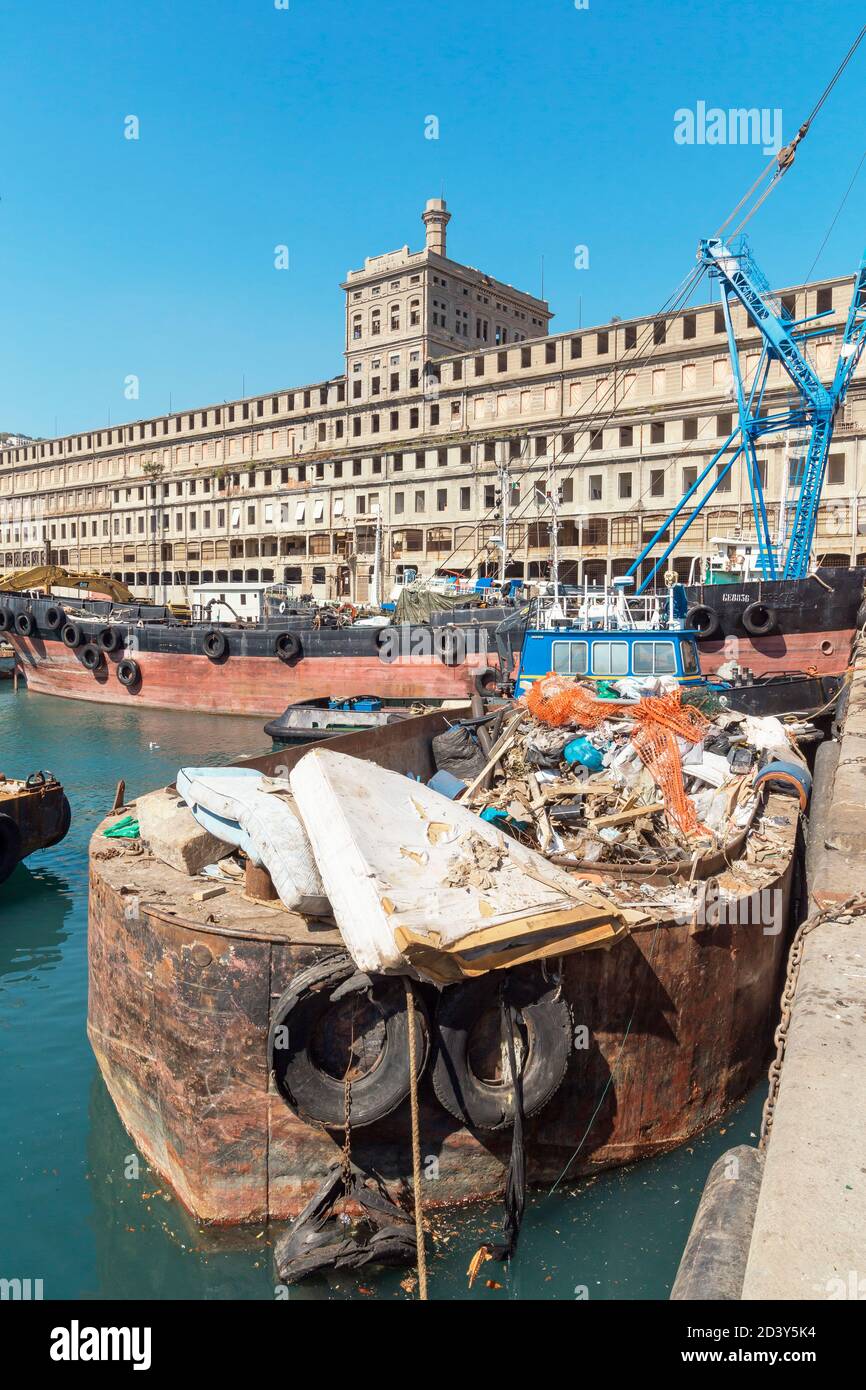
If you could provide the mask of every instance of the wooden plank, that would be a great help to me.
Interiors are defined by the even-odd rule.
[[[662,800],[645,805],[635,807],[613,814],[600,817],[589,821],[589,828],[595,830],[630,823],[645,816],[649,816],[665,809],[665,804]]]

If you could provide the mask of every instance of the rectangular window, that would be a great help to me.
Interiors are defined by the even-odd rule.
[[[842,454],[830,454],[828,460],[828,482],[831,484],[843,484],[845,481],[845,456]]]
[[[656,345],[664,344],[666,340],[666,322],[662,319],[656,319],[653,324],[653,343]]]
[[[832,288],[826,287],[818,290],[817,295],[817,303],[816,307],[818,313],[824,313],[832,311]]]
[[[603,429],[590,430],[590,437],[589,446],[591,450],[601,450],[603,447]]]
[[[693,487],[697,480],[697,468],[693,466],[685,466],[682,471],[682,486],[684,495]]]
[[[697,330],[697,321],[696,314],[690,313],[683,316],[683,336],[684,340],[695,339]]]
[[[651,443],[656,444],[665,442],[665,422],[653,422],[651,425]]]
[[[571,676],[582,676],[587,674],[588,668],[588,645],[586,641],[554,641],[552,645],[553,669],[556,673]]]
[[[589,475],[588,480],[588,496],[590,501],[602,501],[602,475]]]
[[[602,641],[593,643],[592,656],[592,674],[600,676],[620,676],[628,674],[628,643],[620,641]]]
[[[547,343],[545,346],[545,359],[546,363],[551,364],[556,362],[556,343]]]
[[[460,509],[466,511],[470,510],[471,500],[470,487],[460,487]]]
[[[664,495],[664,485],[665,475],[663,469],[654,469],[650,471],[650,495],[654,497],[660,497]]]
[[[570,342],[570,354],[572,359],[579,359],[582,355],[582,339],[578,337],[573,337]]]
[[[618,477],[618,492],[619,498],[624,500],[632,498],[632,477],[631,473],[620,473]]]
[[[714,309],[714,333],[718,334],[726,332],[726,328],[724,316],[724,311],[720,308]]]
[[[632,653],[634,675],[667,675],[676,674],[676,658],[673,642],[661,642],[639,641],[634,643]]]
[[[683,440],[693,440],[697,438],[698,434],[698,422],[697,417],[688,417],[683,422]]]
[[[597,355],[606,355],[609,351],[609,332],[602,331],[597,333]]]
[[[626,350],[634,350],[637,346],[637,325],[631,324],[625,327],[625,333],[624,338]]]
[[[631,447],[633,444],[633,426],[621,426],[619,433],[619,441],[620,447]]]
[[[719,480],[717,486],[716,491],[720,493],[727,493],[731,491],[731,470],[724,471],[725,465],[719,464],[716,468],[716,473]]]
[[[718,415],[716,419],[716,432],[719,437],[731,435],[733,427],[733,417],[731,413],[724,413]]]

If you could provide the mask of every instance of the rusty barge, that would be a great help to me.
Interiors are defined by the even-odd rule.
[[[94,834],[90,850],[88,1034],[119,1116],[140,1149],[198,1219],[220,1225],[286,1219],[299,1213],[339,1156],[344,1134],[336,1112],[331,1123],[314,1120],[286,1090],[274,1050],[274,1030],[287,996],[306,999],[310,1073],[335,1095],[352,1057],[361,1081],[393,1062],[394,1032],[406,1042],[406,1008],[387,978],[360,1015],[351,997],[332,1002],[332,986],[347,977],[345,948],[333,921],[305,919],[284,909],[256,872],[216,892],[149,856],[103,837],[110,818]],[[559,1031],[542,1106],[525,1123],[529,1182],[548,1183],[653,1156],[686,1142],[741,1098],[762,1074],[774,1028],[796,872],[799,807],[791,798],[770,791],[748,833],[691,866],[692,882],[722,885],[735,907],[720,920],[675,914],[665,900],[682,867],[638,879],[619,872],[580,871],[592,883],[619,882],[621,899],[632,902],[626,934],[611,948],[584,951],[547,964],[508,971],[528,992],[523,1013],[531,1061],[533,1038]],[[416,984],[422,1144],[436,1178],[425,1185],[425,1206],[447,1206],[499,1193],[508,1162],[510,1134],[494,1122],[475,1124],[479,1112],[437,1079],[437,1037],[463,1010],[475,1020],[466,1031],[466,1062],[488,1102],[500,1089],[495,973],[443,989]],[[448,726],[437,711],[384,729],[341,736],[327,745],[399,772],[429,777],[433,769],[430,740]],[[352,1135],[352,1161],[377,1172],[398,1192],[411,1170],[408,1086]],[[296,747],[243,763],[269,774],[292,767],[307,750]],[[555,1016],[542,1013],[552,991],[559,997]],[[775,904],[771,924],[762,909],[769,893]]]
[[[23,781],[0,775],[0,885],[10,876],[17,864],[37,851],[57,844],[65,838],[71,823],[71,808],[62,786],[51,773],[36,772]]]

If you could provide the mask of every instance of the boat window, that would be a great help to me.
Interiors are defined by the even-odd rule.
[[[676,660],[673,642],[638,641],[633,644],[633,675],[657,675],[676,674]]]
[[[558,673],[575,676],[587,674],[588,666],[587,656],[588,652],[586,641],[556,641],[552,643],[553,651],[553,670]]]
[[[683,639],[680,643],[683,670],[686,675],[696,674],[699,669],[699,664],[695,645],[693,641]]]
[[[628,643],[620,641],[607,642],[607,641],[593,643],[593,674],[600,676],[619,676],[628,674]]]

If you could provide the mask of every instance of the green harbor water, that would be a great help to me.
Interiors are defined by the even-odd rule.
[[[52,770],[65,785],[73,810],[72,830],[63,844],[33,857],[0,890],[0,1277],[42,1279],[46,1299],[274,1299],[271,1233],[260,1229],[220,1237],[200,1231],[142,1159],[138,1178],[129,1177],[134,1146],[120,1124],[97,1071],[86,1037],[87,844],[92,830],[110,807],[118,778],[124,778],[130,796],[170,781],[183,763],[217,764],[267,747],[260,721],[108,708],[11,691],[11,683],[0,680],[0,770],[18,777],[40,768]],[[741,1107],[689,1146],[661,1159],[599,1176],[556,1195],[534,1194],[528,1206],[518,1254],[507,1272],[490,1263],[470,1294],[464,1274],[472,1253],[498,1218],[497,1208],[473,1209],[437,1222],[430,1263],[431,1298],[664,1299],[668,1294],[706,1175],[716,1156],[735,1143],[754,1141],[764,1090],[761,1086]],[[367,1272],[359,1278],[341,1276],[291,1289],[290,1299],[408,1298],[404,1273]]]

